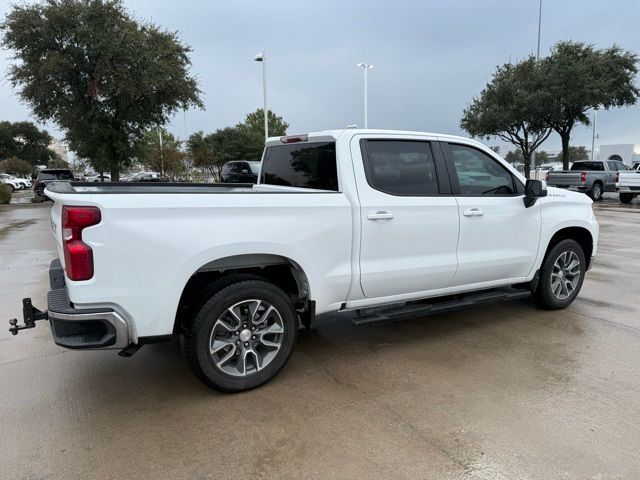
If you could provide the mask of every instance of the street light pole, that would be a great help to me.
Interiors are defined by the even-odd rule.
[[[540,50],[541,30],[541,25],[542,5],[542,0],[540,0],[539,3],[539,15],[538,30],[537,45],[537,49],[536,60],[538,60],[540,56]]]
[[[267,58],[265,52],[262,52],[254,57],[254,60],[262,63],[263,81],[263,103],[264,123],[265,137],[265,141],[269,138],[268,128],[268,120],[267,97],[267,91],[266,68],[266,60]]]
[[[542,4],[542,0],[539,0],[539,8],[538,29],[537,42],[536,61],[538,61],[540,56],[540,52],[541,30],[541,24]],[[532,153],[531,157],[532,163],[534,167],[537,167],[536,162],[536,154],[535,149]]]
[[[591,161],[595,161],[595,146],[596,132],[597,112],[598,111],[597,107],[594,111],[593,123],[592,134],[592,142],[591,157]]]
[[[364,80],[364,128],[367,129],[368,127],[368,78],[367,74],[368,70],[374,68],[374,66],[369,64],[362,63],[358,63],[357,66],[363,70]]]

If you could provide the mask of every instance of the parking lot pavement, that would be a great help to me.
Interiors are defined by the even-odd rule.
[[[577,301],[565,311],[539,311],[526,301],[487,306],[393,324],[355,327],[336,318],[323,320],[315,333],[302,335],[290,363],[278,378],[260,389],[228,396],[206,389],[189,373],[176,343],[146,346],[128,360],[110,352],[70,352],[54,346],[46,323],[11,338],[3,322],[0,341],[0,477],[4,479],[169,478],[173,479],[236,478],[428,478],[527,479],[640,478],[640,324],[637,287],[640,283],[640,205],[625,206],[610,198],[595,206],[601,229],[598,257]],[[36,306],[45,305],[48,263],[55,253],[48,220],[49,205],[0,206],[0,309],[3,321],[19,315],[21,297],[31,295]]]

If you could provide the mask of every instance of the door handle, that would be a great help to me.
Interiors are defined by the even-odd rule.
[[[463,215],[467,217],[478,216],[482,216],[484,215],[484,211],[480,209],[476,208],[471,208],[473,209],[468,210],[463,213]]]
[[[393,219],[394,215],[391,213],[384,211],[377,211],[379,212],[367,214],[367,218],[370,220],[382,220]]]

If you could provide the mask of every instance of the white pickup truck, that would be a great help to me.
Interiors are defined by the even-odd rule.
[[[621,203],[630,204],[634,198],[640,194],[640,162],[635,163],[630,171],[620,171],[617,180],[617,187],[619,195],[619,199]]]
[[[268,139],[257,185],[51,183],[45,194],[55,202],[51,212],[51,225],[61,259],[51,262],[48,312],[40,311],[24,299],[24,326],[11,319],[11,332],[32,327],[36,319],[49,319],[55,343],[68,348],[119,349],[126,357],[145,344],[180,335],[188,364],[205,384],[226,392],[253,388],[271,379],[282,369],[291,354],[299,327],[312,327],[316,314],[340,314],[357,324],[440,312],[453,308],[532,295],[538,305],[550,309],[564,308],[575,299],[595,255],[599,229],[589,197],[574,192],[548,188],[539,180],[527,180],[492,151],[476,141],[452,136],[413,132],[347,129]]]

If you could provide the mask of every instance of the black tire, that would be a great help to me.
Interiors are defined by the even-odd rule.
[[[588,195],[594,202],[602,199],[602,194],[603,192],[601,183],[595,182],[592,187],[590,191],[589,189]]]
[[[625,204],[629,204],[632,203],[633,199],[635,196],[634,194],[626,193],[620,193],[619,195],[619,199],[621,203]]]
[[[542,264],[539,281],[534,296],[535,301],[540,307],[551,310],[563,309],[572,303],[579,293],[583,283],[586,271],[586,265],[585,256],[581,246],[575,240],[569,239],[561,241],[552,248],[547,254]],[[579,264],[579,277],[576,281],[571,294],[566,298],[561,298],[553,292],[552,274],[555,274],[554,269],[554,265],[561,255],[568,252],[576,254]]]
[[[187,362],[194,373],[205,385],[224,392],[240,392],[260,386],[275,377],[284,367],[291,355],[297,336],[297,314],[291,301],[283,290],[266,281],[260,280],[246,280],[231,284],[214,293],[198,312],[190,328],[184,337],[184,351]],[[250,299],[261,300],[273,306],[279,315],[283,331],[280,335],[280,346],[273,358],[260,370],[254,368],[243,376],[233,375],[222,370],[226,366],[218,367],[210,350],[210,343],[215,324],[227,312],[229,307]],[[235,334],[229,333],[228,341]],[[241,350],[241,346],[232,350]],[[243,327],[239,326],[237,331]]]

